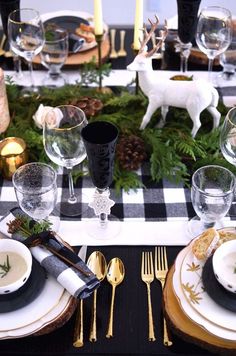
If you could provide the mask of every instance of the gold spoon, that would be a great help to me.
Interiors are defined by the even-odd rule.
[[[105,278],[107,271],[107,264],[104,255],[99,251],[94,251],[89,257],[87,263],[88,266],[91,271],[95,274],[99,281],[101,281]],[[96,319],[96,315],[97,297],[97,289],[96,289],[93,294],[93,303],[92,316],[90,334],[89,339],[92,343],[93,342],[97,341]]]
[[[108,282],[112,285],[112,294],[110,310],[110,314],[108,328],[107,332],[106,337],[109,338],[113,336],[113,314],[114,306],[115,292],[116,286],[117,286],[123,281],[125,274],[125,269],[122,261],[117,257],[115,257],[110,261],[108,265],[107,278]]]

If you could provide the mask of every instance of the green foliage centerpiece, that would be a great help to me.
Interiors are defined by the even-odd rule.
[[[191,173],[199,167],[206,164],[218,164],[236,171],[234,167],[225,161],[220,151],[219,144],[220,127],[212,131],[212,119],[208,112],[204,111],[201,115],[202,126],[194,140],[191,135],[192,122],[186,110],[174,108],[170,108],[164,128],[155,127],[161,117],[160,109],[156,111],[146,129],[141,131],[139,127],[147,106],[147,99],[141,92],[137,95],[133,95],[131,88],[116,88],[110,93],[103,93],[92,88],[84,87],[81,82],[76,85],[70,85],[54,90],[42,88],[40,94],[22,98],[19,88],[8,78],[7,91],[11,121],[7,131],[0,137],[15,136],[20,137],[25,140],[28,148],[30,161],[50,162],[44,151],[42,129],[37,127],[33,118],[40,104],[52,107],[65,104],[76,104],[86,111],[88,120],[105,120],[113,123],[118,127],[120,132],[119,136],[122,144],[118,142],[114,176],[114,182],[117,193],[123,188],[126,192],[130,189],[136,189],[143,186],[139,176],[136,171],[146,159],[150,163],[150,174],[153,182],[165,178],[175,182],[183,182],[188,184]],[[220,102],[218,108],[222,116],[222,121],[228,109]],[[78,170],[75,173],[75,178],[81,175],[82,171]],[[108,68],[106,66],[105,70],[107,75]],[[84,78],[89,78],[84,73]]]

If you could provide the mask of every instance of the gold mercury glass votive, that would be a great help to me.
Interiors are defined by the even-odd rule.
[[[8,179],[10,180],[15,171],[22,165],[24,165],[28,160],[28,153],[26,148],[26,144],[24,140],[20,138],[14,137],[9,137],[0,141],[0,170],[4,178]]]

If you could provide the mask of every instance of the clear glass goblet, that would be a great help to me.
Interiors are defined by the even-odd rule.
[[[81,215],[85,209],[79,197],[76,196],[73,183],[72,172],[73,167],[81,163],[86,157],[86,150],[81,135],[81,131],[87,124],[86,116],[82,110],[72,105],[63,105],[52,109],[46,114],[43,130],[43,140],[46,153],[51,160],[58,165],[66,168],[68,172],[69,184],[69,194],[65,189],[63,192],[60,203],[57,207],[61,214],[68,216],[74,216]]]
[[[233,200],[236,180],[232,172],[223,167],[215,165],[207,165],[209,166],[204,166],[195,171],[192,177],[191,196],[193,207],[197,215],[189,221],[189,231],[192,236],[197,236],[205,230],[211,227],[220,228],[224,227],[224,223],[223,219],[228,212],[231,206]]]
[[[46,76],[43,80],[43,85],[49,87],[59,87],[64,86],[67,82],[66,75],[62,74],[61,69],[65,62],[67,58],[68,54],[68,46],[69,48],[68,39],[68,34],[66,30],[51,25],[45,28],[45,42],[42,50],[40,54],[42,64],[49,70]]]
[[[235,166],[236,166],[236,107],[233,107],[228,111],[221,129],[220,136],[220,145],[221,151],[225,159],[230,163]]]
[[[94,209],[95,215],[99,217],[99,224],[97,219],[90,219],[88,226],[88,233],[93,237],[97,239],[108,239],[116,236],[120,230],[120,225],[116,218],[110,214],[110,209],[116,203],[109,198],[110,194],[109,187],[111,185],[113,178],[114,163],[116,142],[118,137],[118,130],[116,126],[111,123],[104,121],[95,121],[90,123],[85,127],[84,127],[81,133],[87,153],[89,170],[92,181],[96,188],[93,200],[89,205],[90,207]],[[107,220],[115,220],[112,223]]]
[[[44,43],[44,30],[42,21],[40,17],[39,12],[33,9],[20,9],[12,11],[8,18],[8,38],[10,45],[12,51],[17,55],[24,58],[28,63],[30,74],[30,80],[31,82],[29,87],[24,88],[24,93],[31,92],[37,92],[38,90],[34,83],[33,70],[32,61],[34,56],[40,53],[43,47]]]
[[[224,86],[228,84],[227,82],[231,81],[235,77],[236,61],[236,42],[235,40],[231,42],[231,43],[227,50],[220,55],[219,60],[220,64],[223,68],[222,72],[217,76],[217,86],[222,87],[220,86]]]
[[[207,55],[208,59],[208,73],[209,81],[213,82],[212,81],[212,74],[213,62],[216,56],[224,52],[229,46],[231,42],[232,38],[232,19],[231,12],[227,9],[217,6],[209,6],[201,10],[198,21],[196,35],[196,42],[200,50]]]
[[[57,198],[57,175],[54,169],[50,166],[46,164],[38,162],[32,162],[34,163],[29,163],[22,166],[17,169],[14,174],[12,180],[15,191],[16,197],[20,207],[25,213],[36,221],[40,221],[48,219],[56,204]],[[52,223],[54,222],[52,218]]]

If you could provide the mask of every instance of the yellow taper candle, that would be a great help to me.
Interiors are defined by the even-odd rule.
[[[142,30],[141,30],[143,27],[143,0],[136,0],[135,18],[134,31],[133,49],[135,50],[139,50],[140,48],[140,44],[139,39],[142,39],[143,35]]]
[[[94,27],[95,35],[102,35],[103,33],[103,23],[102,6],[102,1],[100,0],[94,0]]]

